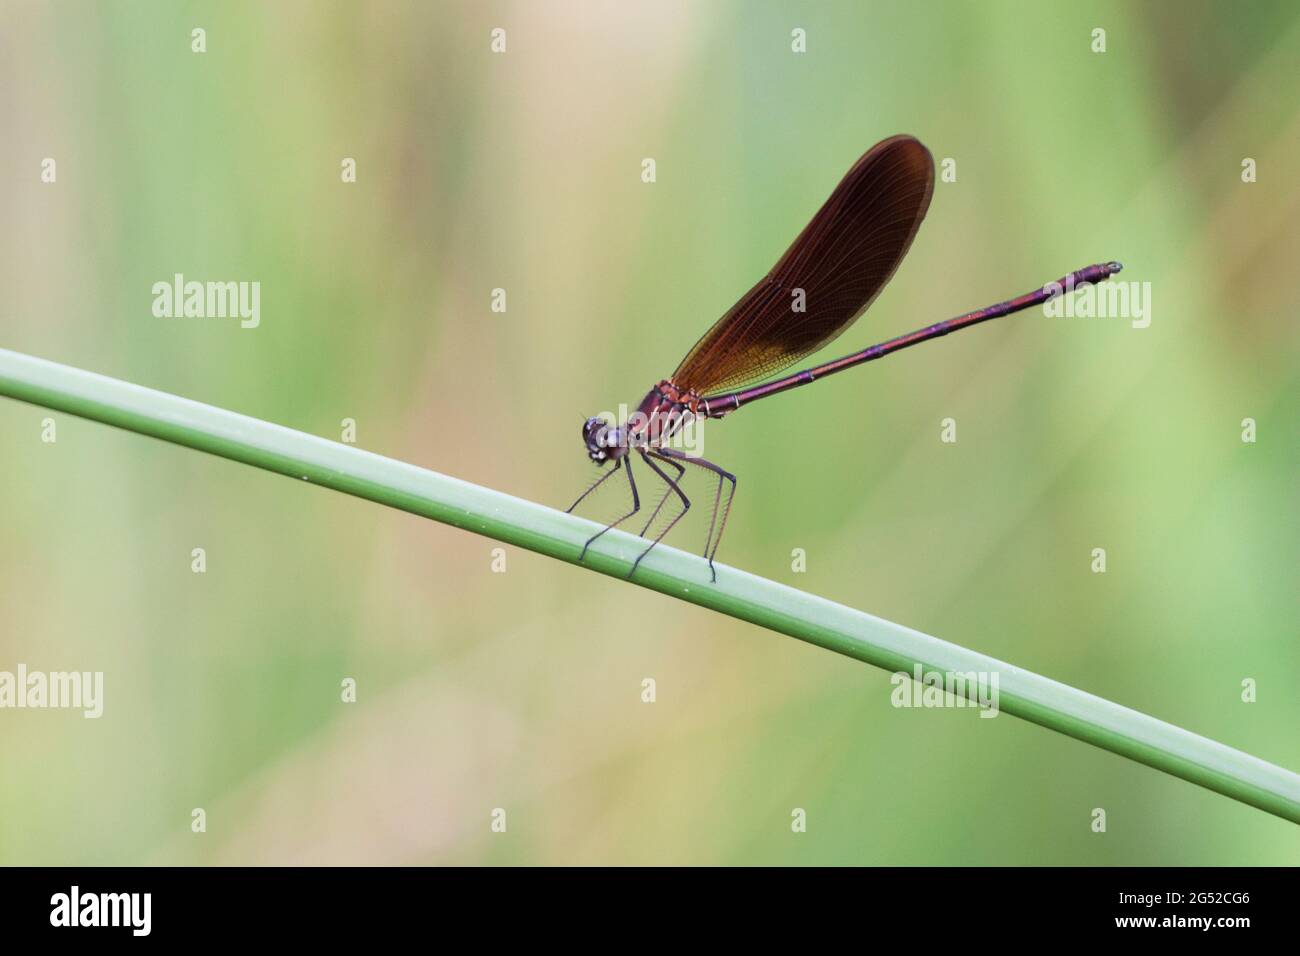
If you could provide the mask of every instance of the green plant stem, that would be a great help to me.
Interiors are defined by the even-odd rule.
[[[714,586],[700,557],[660,545],[643,561],[632,582],[894,672],[985,672],[999,675],[1000,710],[1148,765],[1300,824],[1300,775],[1175,726],[1025,670],[910,629],[721,564]],[[353,447],[147,388],[13,352],[0,349],[0,394],[219,456],[383,504],[575,564],[583,544],[596,526],[584,519]],[[623,532],[610,532],[594,543],[581,567],[624,578],[645,541]]]

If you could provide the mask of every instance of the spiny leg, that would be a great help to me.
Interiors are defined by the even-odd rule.
[[[717,535],[714,540],[712,552],[708,556],[708,561],[711,569],[713,569],[713,560],[716,555],[736,491],[736,479],[734,474],[724,472],[720,475],[719,492],[721,488],[721,483],[724,479],[730,482],[731,487],[724,505]]]
[[[579,561],[583,560],[588,549],[593,542],[608,531],[620,524],[628,518],[634,515],[640,510],[639,497],[631,466],[631,461],[630,459],[620,459],[619,463],[624,464],[626,473],[633,498],[632,510],[608,525],[599,532],[586,541],[579,557]]]
[[[621,458],[614,461],[614,467],[603,474],[590,486],[579,497],[564,513],[572,513],[577,506],[588,496],[598,488],[605,481],[620,469],[622,462]]]
[[[714,566],[713,559],[717,552],[736,490],[736,476],[704,458],[693,457],[672,449],[659,448],[657,454],[669,457],[685,464],[692,464],[708,470],[717,476],[719,482],[715,500],[714,514],[705,548],[705,556],[710,568],[712,579],[716,583],[716,570]],[[731,487],[722,510],[721,522],[718,521],[717,506],[721,496],[722,485],[724,481],[730,482]],[[715,523],[718,527],[716,540],[712,535]]]
[[[718,510],[721,499],[723,480],[722,476],[717,476],[717,485],[715,491],[715,498],[711,513],[710,524],[708,533],[706,537],[706,543],[704,551],[704,555],[709,562],[711,572],[716,581],[716,573],[713,568],[709,545],[713,538],[714,529],[717,523],[718,515]]]
[[[666,526],[637,558],[629,571],[627,577],[631,578],[641,561],[666,535],[685,514],[689,510],[691,503],[674,480],[669,478],[655,463],[651,458],[672,462],[641,447],[640,452],[646,465],[662,478],[669,487],[670,492],[675,492],[682,502],[682,509]],[[684,473],[684,467],[678,474]]]
[[[649,520],[640,532],[640,536],[644,537],[661,511],[669,496],[673,493],[671,485],[666,487],[654,511]],[[670,465],[677,470],[677,476],[675,480],[679,483],[682,476],[685,472],[685,468],[679,464],[668,459],[662,459],[665,463]]]
[[[697,463],[718,475],[718,485],[715,497],[714,513],[711,521],[710,536],[713,542],[712,551],[706,554],[712,569],[713,565],[713,558],[716,554],[729,514],[736,490],[736,479],[735,475],[716,465],[703,459],[694,459]],[[729,482],[731,486],[725,503],[722,508],[721,519],[718,523],[718,531],[716,539],[712,537],[713,524],[718,518],[717,510],[724,482]],[[708,543],[706,539],[706,551]]]

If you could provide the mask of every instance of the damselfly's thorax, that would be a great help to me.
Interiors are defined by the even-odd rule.
[[[628,427],[632,436],[642,438],[650,445],[657,446],[685,423],[693,419],[707,416],[701,397],[696,392],[679,388],[670,379],[665,379],[651,389],[629,420]]]
[[[693,419],[708,417],[707,406],[697,393],[679,388],[666,378],[651,389],[623,426],[612,425],[597,416],[584,421],[582,433],[589,457],[598,464],[615,461],[625,456],[632,447],[658,447],[685,424]]]

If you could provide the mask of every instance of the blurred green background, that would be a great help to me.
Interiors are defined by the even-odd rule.
[[[708,454],[742,476],[720,559],[1046,674],[1294,769],[1300,769],[1297,616],[1297,292],[1300,14],[1294,3],[258,3],[5,3],[0,13],[0,344],[334,438],[353,417],[361,447],[564,508],[593,475],[578,438],[580,417],[638,399],[776,259],[859,153],[885,135],[909,131],[957,166],[957,182],[941,183],[909,258],[871,311],[824,358],[1020,293],[1083,265],[1115,257],[1152,290],[1152,325],[1028,314],[930,345],[730,418],[707,432]],[[45,410],[0,400],[0,669],[104,670],[106,714],[0,710],[0,863],[297,863],[1296,864],[1300,831],[1277,818],[1005,715],[891,708],[887,673],[565,564],[508,548],[506,573],[492,573],[494,542],[251,469],[61,415],[55,444],[40,441]],[[262,324],[152,317],[150,285],[178,273],[199,280],[260,280]],[[696,550],[705,530],[694,524],[672,542]],[[342,158],[357,159],[357,183],[339,182]],[[1108,833],[1090,832],[1092,808],[1107,809]],[[506,834],[489,831],[492,808],[508,810]],[[1092,548],[1107,549],[1108,573],[1091,573]],[[1258,443],[1241,442],[1242,418],[1258,420]],[[344,677],[358,680],[358,702],[339,701]],[[957,444],[938,440],[945,417],[958,421]],[[793,807],[808,811],[807,833],[790,832]],[[192,808],[207,810],[207,833],[191,833]],[[57,160],[57,183],[39,181],[43,158]],[[488,49],[494,27],[508,31],[504,55]],[[192,28],[206,29],[207,53],[191,53]],[[208,572],[191,573],[193,548],[206,548]],[[641,182],[642,158],[657,160],[657,183]],[[1258,183],[1241,182],[1243,158],[1258,162]],[[507,312],[490,311],[492,289],[507,289]],[[1258,702],[1240,702],[1243,679],[1258,682]],[[806,549],[807,573],[791,572],[792,549]],[[791,52],[792,29],[807,31],[807,53]],[[640,701],[645,677],[657,680],[657,703]]]

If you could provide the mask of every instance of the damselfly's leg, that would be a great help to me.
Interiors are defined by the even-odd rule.
[[[717,552],[736,490],[736,476],[706,459],[689,456],[673,449],[659,448],[657,454],[669,457],[685,464],[692,464],[708,470],[717,476],[718,484],[715,495],[715,504],[704,554],[710,568],[712,580],[716,583],[716,571],[713,560]],[[724,482],[730,482],[730,489],[722,507],[720,522],[718,509]],[[713,533],[716,525],[717,531],[716,540]]]
[[[601,536],[635,514],[640,510],[639,497],[632,471],[630,458],[623,458],[616,463],[624,465],[624,469],[627,476],[633,499],[632,510],[620,517],[586,541],[578,560],[582,561],[590,545]]]
[[[681,501],[683,506],[681,511],[677,514],[673,518],[644,551],[638,556],[628,573],[628,577],[631,578],[641,561],[675,525],[689,510],[691,503],[675,480],[669,478],[667,474],[654,463],[653,457],[671,464],[671,460],[663,458],[658,454],[642,448],[639,450],[646,465],[662,478],[669,487],[669,492],[675,492]],[[678,478],[684,473],[684,468],[680,468]]]
[[[622,459],[615,460],[613,468],[605,472],[585,491],[579,497],[566,511],[566,513],[572,513],[577,506],[588,496],[593,492],[605,481],[620,469],[622,463]]]
[[[725,503],[723,507],[717,535],[713,542],[713,548],[708,557],[708,561],[711,571],[714,566],[713,561],[718,549],[736,491],[736,480],[735,475],[719,469],[719,493],[721,489],[723,480],[728,481],[730,486]],[[716,581],[716,571],[714,571],[714,578]]]
[[[673,492],[672,481],[664,491],[654,511],[649,520],[640,532],[640,536],[644,537],[662,509],[668,498]],[[677,471],[675,482],[679,482],[686,469],[679,464],[668,459],[661,459],[664,463],[668,464]]]

